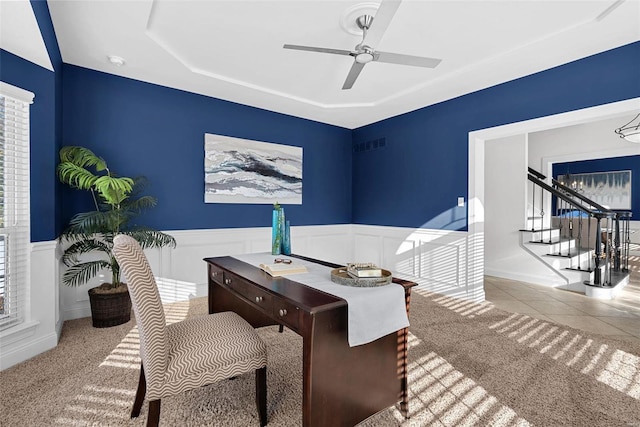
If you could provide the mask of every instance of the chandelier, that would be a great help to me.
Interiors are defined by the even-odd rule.
[[[615,129],[615,133],[625,140],[636,143],[640,143],[640,112],[631,121],[619,128]]]
[[[578,181],[568,172],[566,174],[559,177],[560,184],[570,188],[575,191],[580,193],[584,191],[584,184],[582,180]]]

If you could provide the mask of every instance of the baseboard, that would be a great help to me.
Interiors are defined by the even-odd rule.
[[[537,275],[524,274],[516,272],[485,267],[485,275],[528,283],[551,287],[567,286],[566,282],[562,281],[558,278],[546,277],[541,277]]]
[[[4,370],[10,367],[27,360],[39,354],[56,347],[58,340],[58,336],[55,331],[31,341],[27,342],[8,351],[4,349],[0,355],[0,371]]]
[[[62,317],[64,321],[68,320],[72,320],[81,318],[90,317],[91,315],[91,310],[89,301],[83,303],[79,302],[72,307],[68,307],[64,309],[62,313]]]

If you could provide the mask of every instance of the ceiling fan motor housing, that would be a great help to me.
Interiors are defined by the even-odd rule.
[[[359,28],[364,30],[367,29],[367,30],[370,28],[373,21],[373,16],[369,15],[363,15],[359,17],[358,17],[356,22]]]

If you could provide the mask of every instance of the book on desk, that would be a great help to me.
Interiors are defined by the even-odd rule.
[[[369,278],[382,277],[382,270],[374,264],[370,263],[347,263],[347,273],[351,276],[355,278]]]
[[[274,277],[304,273],[308,272],[307,268],[303,265],[294,263],[275,263],[273,264],[261,264],[259,265],[261,269],[269,274]]]

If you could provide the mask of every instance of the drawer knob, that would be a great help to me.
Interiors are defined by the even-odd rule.
[[[284,309],[280,309],[279,312],[280,317],[283,317],[287,315],[287,310],[283,308]]]
[[[228,279],[225,279],[225,284],[230,285],[232,281],[230,278],[226,278]]]
[[[258,303],[262,302],[264,298],[261,296],[256,296],[255,299],[256,302]]]
[[[217,271],[213,271],[212,274],[213,277],[217,277],[218,273]]]

